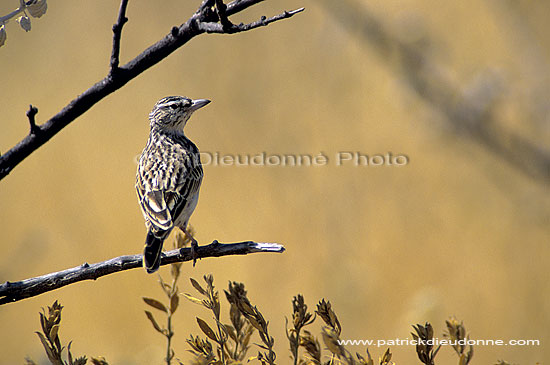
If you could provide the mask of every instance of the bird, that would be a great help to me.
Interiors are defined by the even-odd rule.
[[[175,226],[180,228],[191,241],[191,248],[195,263],[198,244],[188,231],[187,226],[190,218],[197,204],[203,175],[199,149],[184,133],[184,129],[189,119],[194,112],[210,103],[209,99],[199,99],[193,100],[183,96],[169,96],[161,99],[155,104],[149,116],[150,126],[150,133],[145,147],[139,159],[136,177],[136,188],[138,200],[145,222],[147,233],[143,257],[143,265],[148,273],[153,273],[159,269],[163,243]]]

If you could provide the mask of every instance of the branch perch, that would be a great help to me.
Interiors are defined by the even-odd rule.
[[[235,0],[226,5],[218,1],[219,7],[217,13],[211,9],[214,4],[212,0],[203,1],[196,12],[184,23],[179,26],[174,26],[168,34],[123,66],[119,66],[120,39],[123,25],[128,21],[125,15],[128,0],[121,0],[117,21],[113,27],[113,44],[109,64],[109,72],[104,78],[78,96],[53,117],[41,125],[39,134],[30,133],[17,144],[0,157],[0,180],[9,174],[13,169],[33,152],[42,146],[65,127],[105,97],[122,87],[140,74],[158,63],[195,37],[206,32],[211,33],[236,33],[254,29],[282,19],[288,18],[297,13],[303,11],[303,8],[283,13],[268,19],[263,16],[261,20],[248,24],[233,25],[227,17],[237,13],[264,0]]]
[[[143,255],[139,254],[122,256],[94,264],[85,263],[76,267],[16,282],[6,282],[0,285],[0,305],[17,301],[44,293],[84,280],[95,280],[101,277],[118,272],[136,268],[141,268]],[[199,258],[216,257],[234,255],[245,255],[258,252],[281,253],[285,251],[284,246],[274,243],[260,243],[249,241],[234,243],[220,243],[215,240],[210,245],[200,246],[196,249],[196,254]],[[179,262],[194,261],[189,247],[163,252],[160,266]]]

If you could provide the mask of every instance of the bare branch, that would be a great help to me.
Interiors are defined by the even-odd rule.
[[[214,1],[216,0],[203,0],[197,12],[197,13],[202,14],[206,14],[206,12],[214,5]]]
[[[40,127],[36,125],[35,119],[35,115],[38,113],[38,109],[35,107],[31,105],[29,105],[29,109],[26,113],[27,118],[28,117],[30,125],[30,134],[36,134],[40,131]]]
[[[13,169],[33,152],[39,148],[65,127],[88,110],[98,102],[110,94],[119,89],[146,70],[157,64],[193,38],[213,28],[213,33],[223,33],[214,26],[219,19],[218,15],[211,9],[213,2],[206,0],[201,3],[199,8],[185,23],[178,26],[174,26],[168,34],[126,64],[117,68],[114,74],[110,71],[107,76],[85,91],[73,100],[59,112],[40,126],[40,134],[29,134],[13,147],[0,157],[0,180],[9,174]],[[111,71],[118,58],[118,54],[120,45],[117,24],[120,24],[121,32],[125,11],[125,4],[128,0],[121,0],[121,5],[119,11],[119,20],[115,26],[113,42],[113,53],[111,57]],[[237,26],[236,30],[227,33],[234,33],[259,27],[280,19],[288,18],[304,9],[299,9],[292,12],[287,12],[275,17],[246,25]],[[225,15],[230,16],[264,0],[235,0],[226,6]],[[204,27],[205,22],[210,25]],[[221,23],[217,25],[222,29]]]
[[[142,255],[127,255],[118,257],[105,261],[93,264],[85,263],[77,267],[16,282],[6,282],[0,285],[0,305],[17,301],[47,292],[84,280],[95,280],[103,276],[126,270],[142,267]],[[244,255],[261,252],[269,252],[281,253],[285,251],[284,246],[274,243],[259,243],[251,241],[247,241],[236,243],[220,243],[214,240],[210,245],[200,246],[196,249],[196,254],[199,258],[216,257],[232,255]],[[191,252],[191,248],[187,247],[163,252],[160,266],[178,262],[193,261],[194,257]]]
[[[247,24],[240,23],[239,25],[232,24],[231,22],[225,26],[219,23],[209,22],[200,22],[198,25],[199,29],[207,33],[211,33],[232,34],[246,31],[254,29],[260,27],[265,26],[276,21],[292,17],[292,16],[305,10],[305,8],[301,8],[291,11],[286,11],[278,15],[268,18],[262,16],[260,20]]]
[[[230,16],[239,12],[251,6],[264,1],[265,0],[235,0],[230,3],[227,6],[226,12],[227,16]]]
[[[118,71],[119,66],[120,44],[121,39],[122,29],[124,25],[129,19],[125,16],[127,6],[128,4],[128,0],[121,0],[117,22],[113,26],[112,30],[113,32],[113,42],[111,58],[110,63],[110,73],[113,74]]]
[[[223,1],[224,0],[215,0],[215,1],[217,12],[222,28],[227,31],[233,27],[234,26],[230,20],[228,18],[226,11],[227,8]]]

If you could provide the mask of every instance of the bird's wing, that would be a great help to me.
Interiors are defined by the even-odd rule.
[[[171,229],[175,221],[183,211],[188,202],[199,190],[203,175],[203,171],[200,163],[195,163],[185,154],[179,154],[167,161],[162,161],[153,155],[144,155],[140,160],[137,177],[136,188],[141,208],[144,216],[156,231],[165,231]]]

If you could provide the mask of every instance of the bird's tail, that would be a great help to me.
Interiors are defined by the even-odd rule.
[[[143,257],[143,264],[149,274],[156,272],[159,268],[161,259],[161,255],[163,244],[164,238],[159,238],[150,230],[147,235],[145,245]]]

